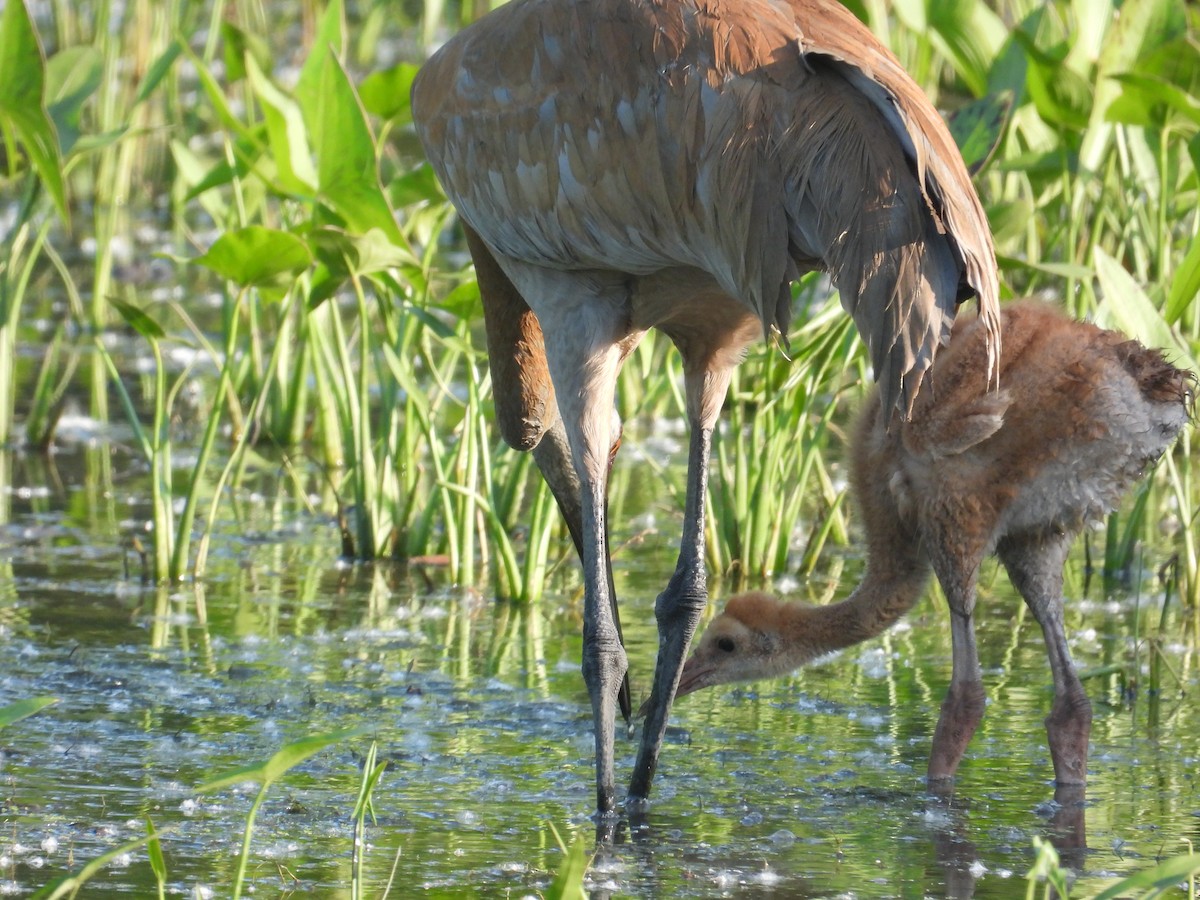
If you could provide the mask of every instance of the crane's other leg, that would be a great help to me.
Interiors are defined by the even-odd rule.
[[[1053,678],[1055,697],[1051,710],[1045,721],[1049,746],[1057,785],[1082,785],[1086,784],[1088,751],[1092,717],[1092,707],[1074,667],[1066,639],[1063,620],[1063,568],[1074,534],[1055,534],[1024,539],[1005,539],[997,549],[1014,585],[1023,597],[1042,629]]]
[[[670,710],[690,643],[707,603],[705,559],[705,505],[710,451],[713,429],[730,381],[732,366],[713,368],[687,366],[685,358],[685,383],[690,431],[687,484],[683,528],[677,565],[667,586],[656,600],[655,611],[659,635],[659,648],[654,680],[642,737],[629,792],[630,804],[643,804],[648,797],[666,730]]]
[[[968,550],[963,544],[936,534],[928,542],[931,561],[948,601],[951,617],[952,657],[952,677],[940,714],[932,744],[928,772],[930,787],[937,789],[953,778],[963,755],[982,718],[986,702],[974,631],[973,614],[976,598],[976,584],[982,549]]]
[[[583,539],[580,488],[549,372],[541,325],[523,297],[495,259],[489,248],[472,229],[464,225],[464,230],[475,267],[482,300],[496,414],[503,440],[516,450],[529,451],[556,500],[579,557],[583,559]],[[618,698],[625,721],[631,718],[631,694],[626,674]],[[615,598],[610,562],[605,561],[610,598]],[[618,611],[614,605],[612,613],[619,637],[621,633]],[[610,465],[617,448],[619,432],[610,449]]]

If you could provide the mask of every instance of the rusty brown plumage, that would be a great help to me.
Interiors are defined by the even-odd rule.
[[[953,674],[932,743],[928,774],[932,786],[951,779],[983,714],[985,697],[973,626],[976,580],[983,557],[996,553],[1043,631],[1056,696],[1045,724],[1057,783],[1082,789],[1086,781],[1091,708],[1071,658],[1064,625],[1063,567],[1070,545],[1086,524],[1101,520],[1189,422],[1194,376],[1171,365],[1162,354],[1118,333],[1073,320],[1043,304],[1028,301],[1006,305],[1001,316],[1004,338],[997,391],[991,391],[974,361],[986,340],[979,321],[961,322],[931,371],[932,391],[921,393],[910,420],[897,428],[879,407],[868,406],[859,421],[850,455],[854,489],[867,542],[867,572],[847,599],[827,606],[787,603],[761,593],[734,597],[708,627],[685,666],[678,689],[679,696],[717,684],[779,675],[881,633],[907,613],[921,596],[930,571],[936,572],[952,614]]]
[[[413,117],[433,167],[470,231],[485,306],[498,409],[506,439],[533,450],[580,544],[586,588],[584,667],[596,718],[598,806],[613,810],[611,696],[626,670],[609,570],[604,502],[607,468],[616,439],[610,415],[615,378],[623,360],[647,329],[659,328],[683,355],[691,437],[687,504],[679,564],[657,606],[663,639],[647,726],[630,796],[646,797],[680,666],[704,600],[703,510],[710,436],[732,372],[747,345],[760,335],[788,331],[792,282],[807,270],[828,271],[867,346],[886,408],[908,416],[939,346],[947,339],[959,299],[975,294],[986,336],[976,366],[994,380],[1000,347],[995,259],[986,219],[949,132],[920,90],[867,28],[833,0],[514,0],[455,36],[428,61],[413,86]],[[522,308],[537,321],[506,317]]]

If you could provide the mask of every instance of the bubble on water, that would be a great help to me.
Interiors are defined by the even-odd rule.
[[[215,896],[215,892],[210,886],[204,885],[194,885],[190,893],[192,900],[212,900]]]
[[[978,879],[983,877],[988,871],[987,867],[981,861],[977,860],[971,864],[968,870],[972,877]]]
[[[752,880],[764,886],[771,887],[778,885],[782,881],[782,877],[768,866],[758,873]]]
[[[53,854],[58,850],[59,842],[55,836],[51,835],[44,838],[40,845],[43,852],[49,854]]]
[[[741,818],[740,823],[744,826],[751,826],[761,824],[765,818],[761,812],[755,811],[747,814]]]
[[[793,845],[796,841],[796,837],[794,833],[787,829],[779,829],[770,835],[769,840],[778,847],[787,847]]]
[[[737,886],[739,882],[738,873],[728,870],[723,870],[714,874],[713,879],[714,885],[721,889],[729,889]]]
[[[472,810],[466,809],[462,809],[457,812],[455,816],[456,821],[461,825],[465,827],[472,827],[478,825],[482,819],[477,813]]]
[[[184,800],[179,807],[181,813],[186,816],[192,816],[200,811],[200,804],[194,799],[190,798]]]

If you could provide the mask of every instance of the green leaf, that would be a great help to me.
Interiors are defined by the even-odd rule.
[[[277,88],[263,72],[253,57],[246,58],[248,80],[262,108],[269,144],[277,169],[277,179],[286,192],[311,196],[316,192],[317,174],[312,162],[307,133],[299,105]]]
[[[313,257],[306,243],[294,234],[256,225],[224,233],[206,253],[189,261],[207,267],[222,277],[244,286],[288,288],[296,277],[312,264]]]
[[[140,104],[150,96],[160,83],[176,60],[183,52],[183,46],[178,39],[174,39],[151,65],[141,83],[134,99],[134,105]]]
[[[247,63],[253,62],[263,68],[269,68],[272,64],[271,49],[261,36],[246,31],[228,21],[223,21],[221,25],[221,35],[223,39],[223,57],[226,68],[226,78],[229,83],[235,83],[246,77]]]
[[[33,900],[56,900],[63,897],[76,897],[84,885],[94,877],[106,865],[146,844],[151,840],[151,836],[144,836],[119,845],[85,864],[76,875],[64,875],[44,886],[33,895]],[[159,835],[168,833],[171,829],[164,829]]]
[[[438,203],[446,202],[446,197],[429,162],[424,162],[416,168],[392,180],[387,186],[388,194],[394,207],[403,207],[415,203],[434,202]]]
[[[1157,893],[1173,888],[1194,873],[1200,872],[1200,854],[1185,854],[1167,860],[1152,868],[1138,872],[1121,880],[1095,895],[1094,900],[1116,900],[1116,898],[1128,896],[1133,891],[1151,890]]]
[[[146,818],[147,848],[150,864],[159,884],[165,883],[167,874],[166,865],[158,833],[151,820]]]
[[[316,118],[306,120],[316,145],[320,196],[346,224],[349,230],[363,233],[378,227],[394,244],[405,245],[379,179],[374,139],[355,91],[341,63],[331,54],[327,54],[321,72],[320,99],[315,111]]]
[[[0,23],[0,108],[0,128],[14,131],[38,176],[49,192],[63,222],[69,222],[59,143],[53,124],[44,106],[45,59],[40,42],[26,9],[24,0],[10,0],[5,4]]]
[[[1100,320],[1108,327],[1114,327],[1152,348],[1167,349],[1187,360],[1186,367],[1196,369],[1195,361],[1147,295],[1118,261],[1097,246],[1094,252],[1096,276],[1103,295],[1103,301],[1099,308]]]
[[[1169,286],[1167,300],[1163,315],[1168,324],[1174,325],[1193,302],[1200,291],[1200,238],[1194,237],[1186,254],[1176,270]]]
[[[570,847],[564,854],[564,861],[554,881],[544,895],[547,900],[586,900],[587,894],[584,888],[584,878],[591,861],[590,856],[587,851],[587,842],[582,834],[577,834]],[[562,848],[562,839],[551,823],[550,827],[558,844]]]
[[[59,702],[59,698],[48,696],[38,696],[15,702],[0,708],[0,728],[6,727],[22,719],[29,717],[46,708]]]
[[[1173,111],[1180,114],[1193,124],[1200,124],[1200,99],[1160,77],[1134,74],[1114,76],[1124,89],[1113,101],[1108,110],[1107,116],[1109,121],[1135,125],[1140,127],[1155,126],[1165,120],[1165,111]]]
[[[373,73],[363,80],[359,86],[359,93],[365,109],[371,114],[386,120],[396,120],[400,124],[407,124],[411,119],[411,87],[420,66],[409,63],[402,63],[391,68]]]
[[[962,0],[947,2],[928,3],[929,22],[935,41],[954,65],[955,70],[975,96],[983,96],[988,89],[988,76],[1009,37],[1009,30],[1000,16],[981,0]]]
[[[417,263],[414,257],[404,249],[394,244],[378,229],[373,228],[361,235],[349,234],[339,229],[325,227],[311,232],[310,237],[317,257],[334,275],[366,275]]]
[[[1014,95],[1012,91],[1006,90],[1000,93],[988,95],[957,110],[948,120],[949,128],[968,168],[973,174],[982,169],[1003,138],[1012,108]]]
[[[63,155],[67,155],[76,146],[81,134],[80,117],[84,103],[97,89],[101,82],[103,70],[103,56],[95,49],[86,45],[66,49],[54,55],[47,63],[45,85],[45,93],[48,113],[55,126]]]
[[[129,303],[114,297],[110,297],[109,302],[118,312],[126,323],[143,337],[151,342],[165,338],[165,332],[157,321],[142,309]]]
[[[274,782],[288,771],[322,750],[332,745],[366,733],[368,729],[359,727],[341,730],[305,738],[286,745],[267,760],[239,768],[210,780],[199,786],[198,791],[208,793],[248,781],[256,781],[265,785]]]
[[[345,30],[342,0],[331,0],[322,17],[309,54],[303,65],[293,95],[303,111],[304,117],[311,130],[320,117],[318,111],[323,98],[323,72],[327,59],[331,54],[340,58],[344,52]]]

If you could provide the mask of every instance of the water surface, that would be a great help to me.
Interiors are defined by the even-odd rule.
[[[575,563],[568,556],[544,601],[527,610],[445,584],[438,568],[350,565],[336,558],[336,529],[277,486],[238,498],[239,521],[223,522],[205,585],[159,590],[141,583],[129,535],[138,528],[143,476],[112,441],[66,445],[51,459],[15,457],[8,523],[0,531],[0,561],[10,573],[0,588],[0,703],[53,694],[61,703],[4,731],[0,894],[20,895],[144,832],[147,817],[161,830],[172,894],[218,897],[228,893],[255,785],[203,795],[197,785],[226,771],[267,758],[289,740],[362,725],[370,732],[320,753],[278,783],[258,815],[249,878],[258,895],[350,896],[353,806],[362,758],[373,738],[390,766],[375,792],[365,865],[369,896],[379,896],[395,864],[392,896],[531,896],[548,886],[563,857],[549,830],[594,835],[590,706],[578,671],[580,603]],[[1191,702],[1198,680],[1173,612],[1158,646],[1179,678],[1152,701],[1144,689],[1151,637],[1159,636],[1161,594],[1153,578],[1111,597],[1084,579],[1079,548],[1067,578],[1074,651],[1081,667],[1113,670],[1086,683],[1095,707],[1089,792],[1080,810],[1056,806],[1041,721],[1052,699],[1040,632],[992,564],[985,570],[979,632],[990,707],[950,798],[931,798],[922,786],[929,741],[949,671],[949,639],[940,598],[928,598],[893,632],[789,679],[698,693],[679,702],[646,822],[625,825],[588,874],[594,896],[1022,897],[1035,834],[1054,838],[1078,873],[1081,897],[1200,838],[1200,718]],[[637,704],[647,691],[654,649],[653,600],[671,565],[671,518],[658,517],[661,526],[621,552],[617,571]],[[143,849],[110,864],[87,888],[86,896],[145,896],[155,883]],[[861,566],[851,550],[834,548],[813,579],[788,582],[796,597],[845,596]],[[619,728],[617,764],[623,780],[631,770],[637,740]]]

